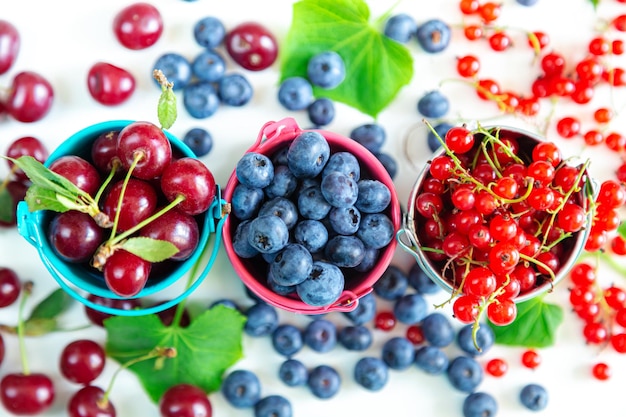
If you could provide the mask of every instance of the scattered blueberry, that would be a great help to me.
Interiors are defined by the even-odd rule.
[[[417,28],[417,24],[413,17],[404,13],[391,16],[385,23],[384,30],[384,34],[388,37],[400,43],[406,44],[415,35]]]
[[[444,116],[448,113],[450,107],[450,103],[448,98],[438,90],[434,90],[426,93],[418,100],[417,109],[422,116],[429,118],[440,118]]]
[[[278,100],[280,104],[288,110],[304,110],[312,103],[314,99],[312,87],[309,81],[302,77],[295,76],[287,78],[281,82],[278,92]]]
[[[314,306],[326,306],[336,301],[344,290],[344,276],[340,268],[330,263],[322,261],[314,261],[313,268],[311,274],[301,283],[297,285],[297,293],[304,303]]]
[[[446,315],[438,312],[430,312],[422,321],[421,325],[424,338],[432,346],[443,348],[451,344],[455,338],[455,330],[452,324]]]
[[[441,142],[429,128],[427,136],[427,141],[430,152],[434,152],[442,146]],[[445,139],[445,136],[448,130],[454,126],[446,122],[441,122],[433,127],[438,136],[443,140]]]
[[[238,183],[234,188],[231,200],[231,211],[234,216],[241,220],[246,220],[251,219],[254,215],[255,217],[264,201],[264,194],[263,189],[256,187],[251,187],[242,183]]]
[[[225,105],[236,107],[240,107],[245,105],[252,99],[253,93],[253,88],[248,79],[240,73],[225,74],[218,82],[218,95],[221,102]]]
[[[256,337],[269,336],[278,327],[278,315],[274,306],[261,302],[253,305],[245,311],[246,317],[246,322],[244,326],[244,331],[248,336]]]
[[[447,369],[447,376],[449,381],[453,387],[460,391],[469,393],[474,391],[482,381],[484,376],[484,372],[482,366],[474,359],[468,356],[460,355],[451,360]]]
[[[197,157],[202,157],[210,153],[212,149],[213,145],[213,140],[212,136],[206,129],[198,127],[194,127],[187,131],[183,137],[183,141],[192,151]]]
[[[300,351],[304,345],[303,336],[301,330],[296,326],[289,324],[281,324],[276,327],[272,333],[272,344],[276,352],[286,357],[290,357]]]
[[[425,51],[429,53],[437,53],[446,49],[450,43],[451,35],[451,29],[449,25],[440,19],[431,19],[418,26],[416,33],[416,38],[418,43],[422,48]]]
[[[298,222],[294,228],[293,234],[295,242],[304,246],[311,253],[316,253],[323,249],[328,240],[328,232],[323,223],[317,220],[304,219]]]
[[[354,206],[363,213],[376,213],[385,210],[391,201],[391,191],[385,184],[378,180],[374,179],[363,179],[358,181],[358,196]]]
[[[389,217],[383,213],[369,213],[364,215],[363,215],[357,235],[367,247],[378,249],[385,247],[395,236],[395,229],[393,223]]]
[[[354,326],[347,326],[341,329],[338,334],[338,340],[341,345],[348,350],[353,351],[363,351],[369,348],[373,341],[373,337],[371,331],[366,327],[362,325],[356,325]]]
[[[333,349],[337,343],[337,330],[335,324],[331,321],[319,318],[310,322],[306,327],[303,334],[304,343],[313,350],[317,352],[324,353]]]
[[[345,65],[342,57],[336,51],[323,51],[310,58],[307,65],[307,76],[311,84],[322,88],[329,89],[335,88],[344,80],[346,73]]]
[[[292,417],[293,413],[291,403],[284,397],[280,395],[270,395],[260,399],[254,406],[254,417]]]
[[[529,7],[534,5],[537,4],[538,0],[516,0],[518,4]]]
[[[443,374],[447,370],[449,363],[449,358],[443,350],[434,346],[425,345],[418,348],[415,353],[415,364],[418,368],[431,375],[438,375]]]
[[[226,376],[223,381],[221,387],[221,391],[224,397],[233,407],[242,409],[245,408],[250,408],[254,406],[260,398],[261,386],[258,378],[252,371],[240,369],[233,371]]]
[[[402,269],[395,265],[389,265],[375,284],[373,288],[374,292],[381,298],[387,300],[395,300],[404,295],[408,287],[408,280],[406,275]]]
[[[250,187],[263,188],[270,184],[274,175],[274,166],[269,157],[263,154],[255,152],[247,152],[237,162],[235,170],[236,175],[239,182]]]
[[[215,48],[223,42],[226,32],[225,28],[220,19],[212,16],[207,16],[197,21],[193,28],[194,39],[199,45],[209,49]]]
[[[239,307],[233,300],[227,299],[219,299],[210,304],[209,308],[211,308],[215,306],[220,305],[239,311]]]
[[[408,273],[408,282],[411,287],[415,289],[418,293],[425,294],[434,294],[441,291],[441,287],[428,277],[428,276],[424,271],[418,263],[414,263],[410,269]]]
[[[325,126],[331,123],[335,116],[335,107],[334,103],[330,98],[322,97],[315,100],[307,107],[307,111],[309,119],[315,126]]]
[[[548,404],[548,393],[546,389],[542,385],[536,384],[529,384],[524,386],[520,392],[520,400],[523,406],[530,410],[535,411],[540,411],[546,408]]]
[[[494,397],[490,394],[486,392],[473,392],[466,397],[463,403],[463,417],[494,417],[497,415],[498,405]]]
[[[341,313],[346,317],[354,324],[358,326],[366,323],[371,321],[375,317],[376,311],[376,299],[373,293],[370,292],[359,299],[357,306],[353,310]]]
[[[355,127],[350,133],[349,137],[357,142],[374,154],[380,152],[386,140],[386,132],[380,124],[372,123],[368,123]]]
[[[283,220],[279,217],[271,214],[253,218],[250,222],[248,233],[248,241],[250,245],[262,253],[267,253],[276,252],[282,249],[287,245],[289,237],[289,229]]]
[[[340,388],[341,380],[339,373],[332,367],[327,365],[318,365],[309,372],[307,384],[313,395],[321,399],[327,399],[336,395]]]
[[[389,375],[388,366],[381,359],[374,357],[363,357],[356,362],[354,369],[354,378],[357,383],[364,388],[370,391],[379,391],[388,383]]]
[[[297,178],[314,177],[321,173],[330,156],[330,147],[325,137],[318,132],[312,131],[305,131],[297,136],[290,144],[287,155],[287,163],[292,172]]]
[[[226,64],[224,59],[217,51],[211,50],[202,50],[194,59],[191,64],[193,74],[198,80],[212,82],[217,82],[224,77],[226,70]]]
[[[158,69],[162,71],[167,80],[173,84],[172,89],[176,91],[184,89],[191,82],[193,73],[191,63],[182,55],[175,53],[166,53],[158,57],[152,69]],[[160,87],[159,82],[155,79],[154,81],[156,85]]]
[[[300,386],[307,384],[308,375],[308,371],[305,365],[301,361],[292,358],[285,361],[280,365],[278,373],[280,380],[287,385],[291,387]]]
[[[375,156],[381,163],[387,172],[389,176],[392,180],[396,177],[398,170],[398,166],[397,162],[395,158],[389,154],[384,152],[376,152]]]
[[[381,355],[383,362],[390,368],[396,370],[403,370],[409,368],[414,363],[415,355],[415,350],[413,344],[405,337],[397,336],[389,339],[383,345]]]
[[[191,117],[198,119],[204,119],[210,117],[218,110],[219,104],[219,98],[215,89],[212,83],[206,82],[194,81],[187,85],[183,89],[183,103],[184,107]]]
[[[393,308],[394,315],[399,322],[410,325],[418,323],[426,317],[428,310],[428,306],[422,295],[415,293],[406,294],[398,298],[395,302]]]
[[[457,333],[456,340],[459,347],[466,353],[473,356],[478,356],[483,355],[492,347],[495,342],[495,335],[492,328],[488,325],[483,323],[478,329],[476,333],[476,343],[480,349],[480,351],[477,349],[473,338],[473,324],[464,325]]]

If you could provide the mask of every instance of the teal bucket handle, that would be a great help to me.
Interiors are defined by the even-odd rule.
[[[207,221],[206,224],[209,228],[209,237],[205,246],[191,272],[196,273],[196,267],[204,256],[207,249],[210,245],[211,235],[215,236],[208,261],[204,268],[192,284],[174,298],[160,304],[148,307],[125,310],[95,303],[78,292],[73,286],[69,285],[52,263],[45,247],[42,243],[42,236],[35,220],[36,212],[31,212],[25,201],[19,202],[17,207],[18,231],[27,241],[35,247],[44,265],[60,287],[73,298],[90,308],[110,315],[129,316],[141,316],[160,312],[176,305],[189,296],[204,280],[210,271],[219,251],[223,227],[228,215],[228,210],[224,210],[229,204],[222,199],[218,188],[218,195],[216,201],[209,209],[206,215],[219,221]],[[121,297],[108,297],[121,299]]]

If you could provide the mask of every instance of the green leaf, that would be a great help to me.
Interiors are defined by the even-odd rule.
[[[542,297],[537,297],[530,300],[517,304],[518,313],[514,322],[506,326],[496,326],[489,323],[495,334],[496,344],[525,347],[539,348],[551,346],[555,343],[555,337],[556,331],[563,320],[563,311],[561,307],[557,305],[544,302]]]
[[[58,320],[55,318],[37,318],[35,319],[30,319],[24,322],[24,334],[27,336],[42,336],[52,332],[60,330],[58,326]]]
[[[15,216],[14,209],[14,204],[13,199],[11,195],[6,186],[0,188],[0,221],[4,223],[9,223],[13,221]]]
[[[589,1],[593,6],[594,10],[597,10],[597,8],[600,2],[600,0],[589,0]]]
[[[33,184],[45,189],[50,190],[58,194],[66,197],[72,200],[85,193],[69,180],[62,176],[50,170],[41,163],[31,156],[26,155],[12,160],[16,166],[23,170]]]
[[[621,237],[626,238],[626,222],[620,222],[620,223],[617,230],[618,233]]]
[[[70,210],[67,206],[60,202],[57,197],[57,193],[49,189],[43,188],[37,185],[31,185],[27,190],[25,199],[30,211],[45,210],[49,210],[61,213]]]
[[[157,114],[158,112],[158,119],[160,124],[163,129],[169,129],[173,125],[177,118],[177,112],[176,97],[172,89],[168,87],[164,87],[162,93],[159,98],[158,107]]]
[[[144,237],[136,237],[125,240],[120,246],[125,250],[149,262],[160,262],[165,260],[176,254],[179,250],[175,245],[168,241],[155,239]]]
[[[30,315],[27,321],[38,319],[54,319],[71,307],[74,302],[74,299],[62,289],[60,288],[55,290],[35,306]]]
[[[234,309],[219,305],[195,318],[187,328],[176,326],[165,327],[156,314],[135,317],[115,316],[107,319],[104,324],[108,335],[105,347],[108,356],[122,364],[145,355],[157,347],[171,347],[176,349],[177,353],[176,357],[162,361],[162,367],[155,368],[156,360],[144,360],[128,368],[137,375],[152,400],[157,403],[167,388],[180,383],[190,383],[199,386],[208,393],[216,391],[220,388],[224,372],[242,357],[242,336],[245,317]]]
[[[302,0],[294,4],[292,23],[281,51],[281,81],[288,77],[297,76],[306,77],[308,60],[318,53],[331,50],[342,56],[346,69],[346,77],[340,85],[333,89],[325,89],[314,87],[314,92],[317,97],[324,96],[355,108],[375,118],[396,96],[402,87],[409,83],[413,75],[413,59],[405,46],[386,37],[380,30],[369,23],[370,11],[364,0]]]

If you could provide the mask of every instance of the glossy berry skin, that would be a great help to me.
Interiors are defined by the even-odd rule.
[[[161,417],[212,417],[212,406],[206,393],[200,388],[194,385],[182,383],[171,387],[163,394],[159,401],[159,409]]]
[[[246,312],[246,322],[244,325],[244,332],[248,335],[254,337],[260,337],[272,334],[278,326],[278,314],[275,308],[267,303],[259,302],[250,307]]]
[[[172,260],[181,261],[189,258],[198,246],[200,232],[198,224],[194,217],[175,208],[166,212],[140,229],[140,236],[160,240],[167,241],[177,246],[178,252],[170,258]]]
[[[428,345],[423,345],[416,350],[415,355],[415,365],[420,369],[430,375],[440,375],[446,372],[450,361],[446,353],[442,349]]]
[[[153,69],[162,71],[167,80],[173,84],[172,90],[176,91],[181,90],[191,83],[193,72],[192,65],[187,58],[180,54],[172,52],[168,52],[159,56],[154,64]],[[160,87],[158,80],[154,79],[155,84]]]
[[[540,411],[546,408],[548,404],[548,399],[549,399],[547,390],[542,385],[531,383],[532,384],[525,385],[520,392],[519,397],[521,404],[528,409],[532,411]]]
[[[221,20],[213,16],[207,16],[197,21],[193,28],[193,33],[195,41],[200,45],[208,49],[212,49],[217,47],[223,42],[226,35],[226,31],[224,25]]]
[[[306,109],[314,100],[312,85],[305,77],[294,76],[284,79],[280,84],[277,96],[279,102],[285,109],[294,111]]]
[[[244,22],[231,29],[226,35],[224,42],[227,52],[235,62],[244,68],[251,71],[259,71],[267,68],[274,63],[278,55],[278,45],[274,36],[267,28],[260,24],[252,22]]]
[[[305,365],[301,361],[292,358],[286,360],[280,365],[278,373],[279,379],[288,386],[292,387],[305,385],[307,381],[308,371]]]
[[[105,405],[101,404],[105,394],[103,389],[99,387],[91,385],[86,385],[74,393],[69,400],[67,407],[69,417],[116,417],[116,410],[110,399],[108,398]]]
[[[383,345],[381,353],[381,358],[386,365],[391,369],[400,370],[406,369],[414,363],[415,353],[413,344],[405,337],[397,336],[390,339],[388,339]]]
[[[17,159],[22,156],[30,156],[39,162],[44,163],[48,156],[48,150],[42,141],[35,137],[31,136],[23,136],[11,142],[6,151],[6,156],[10,158]],[[26,180],[27,178],[26,174],[20,169],[14,169],[14,175],[15,179],[22,180]],[[7,161],[9,168],[13,170],[14,163],[8,159]]]
[[[120,160],[124,168],[128,170],[135,159],[140,157],[132,173],[132,175],[138,178],[147,180],[155,178],[161,175],[166,166],[171,162],[172,154],[171,144],[161,129],[156,125],[150,122],[138,121],[131,123],[123,128],[120,132],[117,139],[117,156]]]
[[[210,117],[218,110],[220,102],[219,97],[215,88],[212,83],[204,81],[194,81],[183,88],[183,104],[185,109],[189,114],[192,117],[196,119],[204,119]]]
[[[449,381],[454,388],[460,391],[469,393],[474,391],[477,386],[482,382],[484,376],[484,372],[482,367],[475,359],[461,355],[451,360],[446,372]]]
[[[317,319],[310,322],[306,327],[303,333],[303,339],[305,344],[313,350],[317,352],[323,353],[331,351],[336,346],[337,340],[337,330],[334,323],[325,319]]]
[[[21,292],[21,282],[16,272],[12,268],[4,267],[0,267],[0,308],[7,307],[13,304],[19,296]]]
[[[335,116],[335,106],[333,101],[325,97],[321,97],[312,102],[307,108],[307,113],[310,121],[316,126],[324,126],[330,124],[333,120]]]
[[[100,175],[95,166],[81,157],[76,155],[64,155],[59,158],[54,160],[49,166],[50,170],[66,178],[80,189],[94,197],[100,186]]]
[[[180,202],[177,206],[179,210],[189,215],[196,215],[205,212],[212,204],[216,194],[216,184],[212,173],[203,162],[197,159],[189,157],[184,157],[177,160],[168,165],[162,174],[160,183],[161,189],[168,201],[173,201],[180,195],[184,196],[184,200]]]
[[[386,131],[382,125],[375,123],[365,123],[367,124],[360,125],[356,127],[350,132],[349,137],[357,142],[373,153],[377,153],[381,151],[383,146],[386,141]]]
[[[226,63],[223,57],[216,50],[205,50],[196,55],[191,64],[192,73],[198,80],[212,82],[218,82],[225,76],[226,68]]]
[[[307,385],[314,396],[321,399],[327,399],[336,395],[340,388],[341,382],[341,378],[338,372],[333,367],[326,365],[318,365],[310,371],[308,376]]]
[[[302,282],[296,286],[296,290],[302,301],[308,305],[317,306],[324,306],[329,305],[336,301],[340,296],[344,288],[344,276],[340,268],[330,263],[322,261],[314,261],[311,274]]]
[[[90,215],[73,210],[62,213],[56,213],[49,225],[48,232],[48,239],[55,253],[64,261],[74,263],[81,263],[89,261],[104,239],[104,232],[96,223]]]
[[[406,44],[414,36],[417,29],[417,24],[413,16],[403,13],[391,16],[385,23],[383,33],[388,37],[400,43]]]
[[[476,417],[497,416],[498,405],[495,399],[491,394],[484,392],[473,392],[468,395],[463,402],[463,417]]]
[[[241,74],[234,73],[232,74],[228,74],[221,77],[218,83],[218,96],[222,104],[229,106],[240,107],[245,105],[253,98],[253,90],[252,86],[247,78]]]
[[[18,55],[20,47],[20,36],[18,30],[11,22],[0,19],[0,75],[4,74],[11,69]]]
[[[107,260],[104,266],[103,272],[105,281],[109,289],[118,296],[127,298],[135,296],[143,289],[147,281],[151,268],[151,264],[135,255],[122,249],[117,249]]]
[[[52,380],[46,375],[39,373],[31,373],[27,375],[19,373],[10,373],[3,376],[0,382],[0,399],[6,410],[15,415],[32,415],[42,413],[51,407],[55,397],[55,389]]]
[[[438,90],[434,90],[426,93],[418,100],[417,107],[419,113],[425,117],[432,118],[440,118],[446,115],[450,108],[450,103],[448,98]]]
[[[47,115],[54,101],[54,89],[47,79],[38,73],[31,71],[23,71],[14,76],[9,90],[9,94],[3,104],[8,114],[14,119],[20,122],[27,123],[35,122],[40,120]]]
[[[238,369],[228,374],[222,382],[221,391],[226,401],[234,407],[241,409],[253,407],[260,398],[261,386],[259,379],[254,373],[248,370]]]
[[[450,42],[451,36],[451,29],[449,25],[440,19],[431,19],[419,25],[415,35],[418,43],[422,48],[425,51],[429,53],[437,53],[441,52],[447,48]]]
[[[113,22],[113,32],[120,43],[125,47],[132,50],[140,50],[150,47],[158,41],[163,31],[163,22],[162,17],[158,9],[150,4],[142,2],[136,2],[120,10],[116,15]]]
[[[292,417],[293,413],[291,403],[283,396],[274,394],[261,398],[254,406],[254,417]]]
[[[155,212],[157,203],[157,194],[154,188],[149,182],[133,178],[127,182],[122,202],[117,225],[119,231],[125,231],[137,225]],[[124,180],[118,180],[111,188],[104,198],[102,211],[113,221],[117,214],[118,208],[118,204],[124,184]]]
[[[198,127],[194,127],[187,131],[183,137],[183,141],[192,151],[198,157],[202,157],[210,153],[212,149],[213,145],[213,139],[211,134],[206,129]]]
[[[97,168],[100,173],[104,174],[110,172],[115,162],[119,162],[117,156],[117,138],[120,131],[110,131],[101,134],[96,138],[92,144],[91,151],[91,160],[93,165]]]
[[[389,369],[386,363],[378,357],[364,357],[359,359],[355,365],[353,373],[354,380],[362,387],[370,391],[379,391],[386,385],[389,379]]]
[[[352,351],[363,351],[369,348],[373,342],[373,335],[369,328],[362,325],[356,325],[352,326],[344,326],[338,333],[338,342],[346,349]]]
[[[107,106],[113,106],[118,105],[128,100],[135,90],[136,81],[133,75],[125,69],[106,62],[98,62],[89,69],[87,77],[87,82],[88,90],[92,97],[98,102]]]
[[[307,65],[307,77],[312,84],[321,88],[330,89],[337,87],[344,80],[346,73],[345,64],[342,57],[336,51],[323,51],[311,57]]]
[[[92,340],[86,339],[81,339],[70,342],[66,345],[60,355],[59,366],[61,373],[66,379],[74,383],[87,385],[94,380],[101,374],[105,364],[105,352],[101,345]]]

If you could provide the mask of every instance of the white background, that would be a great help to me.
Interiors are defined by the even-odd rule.
[[[156,121],[155,103],[159,92],[150,77],[152,65],[163,52],[178,52],[191,59],[202,50],[193,40],[192,27],[199,18],[211,15],[221,18],[227,28],[251,19],[268,26],[281,42],[290,26],[292,2],[284,0],[265,2],[248,0],[212,1],[153,0],[163,15],[165,28],[161,39],[153,47],[140,51],[127,50],[116,41],[111,28],[114,15],[131,1],[23,0],[4,7],[0,17],[14,23],[23,39],[19,56],[12,70],[0,77],[0,88],[9,88],[13,74],[29,69],[43,74],[55,88],[55,101],[51,112],[42,121],[30,124],[0,119],[0,148],[6,149],[11,141],[28,134],[42,139],[50,151],[76,131],[91,124],[112,119],[140,119]],[[442,80],[455,79],[455,57],[471,52],[480,56],[482,77],[492,77],[507,89],[529,94],[531,81],[540,73],[524,37],[524,30],[543,30],[551,36],[551,46],[566,57],[569,69],[585,55],[586,47],[600,18],[610,18],[626,11],[626,6],[613,0],[602,0],[597,15],[587,0],[540,0],[535,7],[522,7],[513,0],[503,0],[503,14],[497,25],[504,26],[514,39],[514,48],[502,53],[491,52],[484,42],[468,43],[459,28],[463,20],[456,0],[429,1],[400,1],[396,10],[411,13],[419,23],[436,16],[454,26],[451,47],[437,56],[425,53],[413,42],[409,47],[416,63],[414,80],[378,118],[389,134],[383,150],[395,156],[399,164],[396,186],[401,203],[405,205],[416,176],[429,155],[416,106],[418,98],[427,91],[438,88]],[[540,383],[548,389],[551,401],[542,415],[582,415],[625,416],[626,406],[621,395],[626,384],[626,358],[610,350],[586,345],[581,335],[581,322],[567,308],[567,284],[562,285],[547,299],[565,307],[565,321],[558,333],[556,346],[540,350],[544,362],[534,372],[520,365],[521,348],[494,347],[481,362],[494,357],[506,358],[511,369],[500,379],[486,376],[479,389],[492,393],[499,403],[501,416],[520,417],[533,414],[519,405],[518,392],[527,383]],[[244,358],[233,367],[254,370],[263,383],[263,395],[281,393],[291,400],[296,417],[353,415],[375,416],[392,413],[396,416],[461,416],[461,404],[466,395],[454,390],[444,377],[427,376],[416,368],[391,372],[389,384],[379,393],[367,392],[352,380],[352,367],[362,354],[350,353],[339,346],[330,354],[317,354],[305,348],[297,357],[310,366],[325,363],[336,367],[342,375],[341,393],[329,400],[318,400],[304,388],[288,388],[279,381],[276,373],[283,358],[272,350],[269,338],[243,338]],[[222,108],[210,119],[194,120],[186,114],[179,100],[179,119],[170,131],[181,137],[190,127],[202,126],[214,134],[214,150],[203,159],[223,186],[242,153],[253,143],[263,123],[292,115],[305,128],[310,124],[304,112],[288,112],[279,106],[276,97],[279,65],[258,73],[246,72],[229,60],[229,71],[244,71],[255,89],[253,101],[244,108]],[[104,343],[106,334],[102,328],[92,327],[86,330],[27,339],[26,344],[31,371],[47,372],[56,382],[56,399],[46,417],[65,416],[67,400],[78,387],[64,380],[58,372],[58,358],[63,347],[73,339],[88,338]],[[0,265],[11,267],[23,278],[37,282],[29,307],[56,287],[31,246],[13,229],[0,231]],[[479,100],[469,85],[447,81],[440,88],[451,100],[451,116],[457,121],[481,121],[500,122],[533,130],[550,112],[549,102],[542,102],[542,115],[534,120],[499,118],[495,104]],[[131,99],[119,107],[103,107],[90,97],[86,87],[87,69],[99,60],[129,69],[137,79],[137,89]],[[192,297],[207,304],[219,298],[230,297],[245,308],[252,304],[222,250],[210,275]],[[158,416],[157,406],[151,403],[134,375],[125,371],[118,378],[110,397],[117,409],[117,416]],[[588,106],[576,106],[563,99],[555,107],[554,117],[576,115],[587,129],[593,126],[592,111],[613,101],[618,109],[626,104],[624,86],[612,94],[604,87]],[[592,158],[591,173],[599,179],[611,178],[621,159],[603,147],[585,150],[580,138],[569,141],[562,150],[569,156],[584,154]],[[338,104],[336,120],[327,128],[343,135],[372,118]],[[4,334],[8,354],[0,367],[0,374],[21,370],[16,337]],[[237,410],[229,406],[218,392],[210,394],[215,416],[253,416],[252,410]],[[604,383],[593,379],[590,373],[592,363],[605,360],[613,370],[613,377]],[[374,330],[375,344],[364,354],[377,355],[388,336],[405,333],[401,325],[391,335]],[[86,318],[78,304],[65,319],[68,326],[85,324]],[[108,360],[104,373],[94,382],[104,388],[119,364]],[[16,306],[0,310],[0,323],[16,324]],[[623,279],[604,267],[600,270],[602,282],[624,285]],[[394,263],[407,270],[414,260],[399,249]],[[304,325],[309,319],[281,311],[281,321]],[[372,17],[380,16],[391,2],[371,1]],[[626,134],[623,116],[611,127]],[[349,323],[339,315],[329,315],[340,327]],[[547,137],[561,143],[551,123]],[[404,138],[410,131],[409,160],[406,156]],[[446,296],[440,292],[431,302],[442,302]],[[460,352],[453,346],[447,350],[452,357]],[[613,62],[626,68],[624,57]],[[8,170],[3,163],[0,172],[4,177]],[[613,31],[611,38],[625,36]]]

